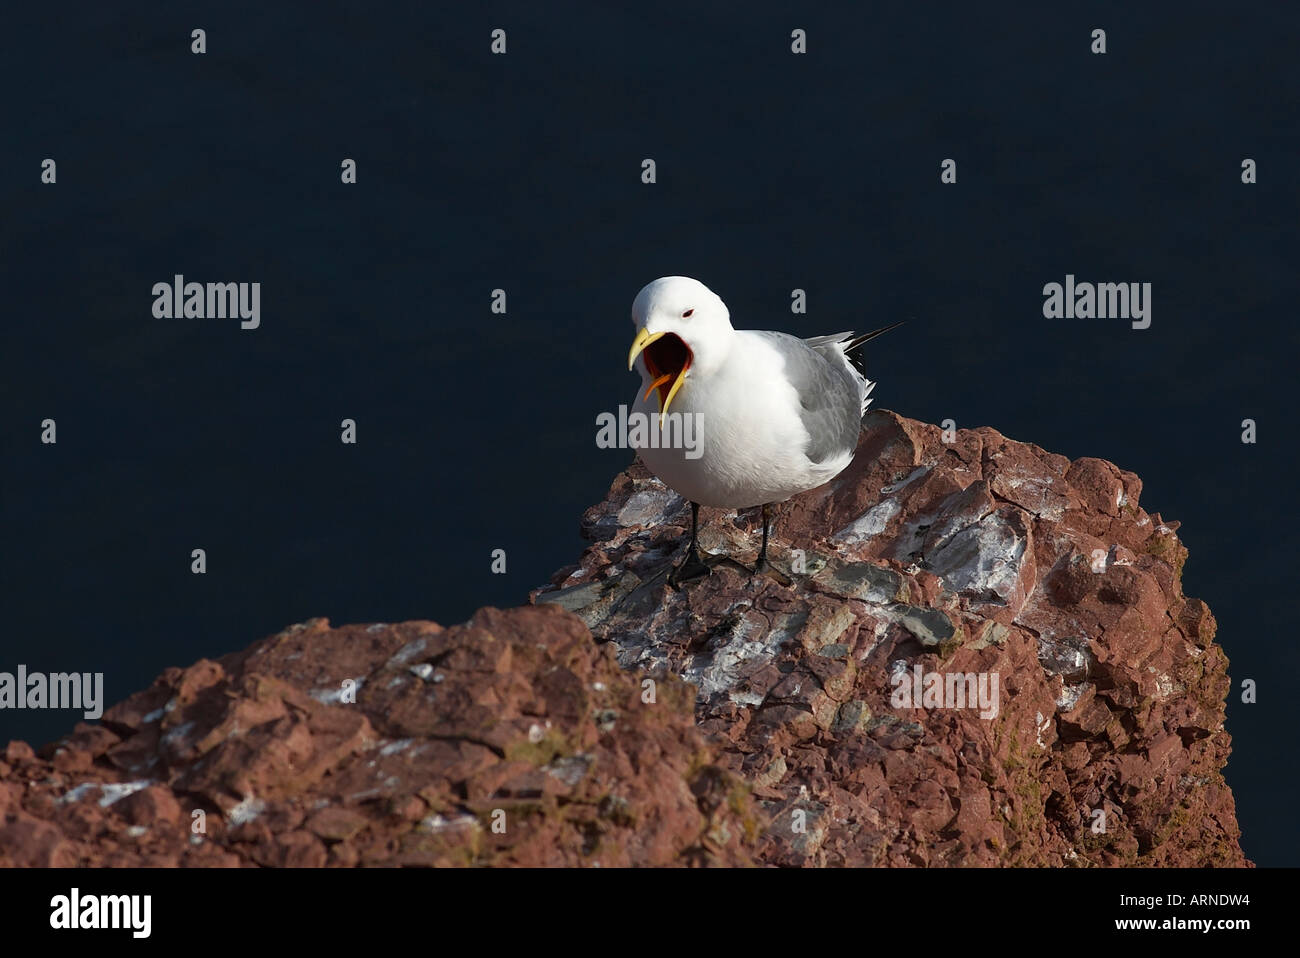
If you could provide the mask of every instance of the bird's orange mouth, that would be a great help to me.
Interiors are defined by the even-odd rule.
[[[643,329],[634,342],[629,357],[629,369],[638,354],[643,355],[646,367],[652,380],[643,397],[648,398],[651,393],[657,390],[661,419],[667,412],[671,401],[682,385],[686,373],[693,361],[693,355],[690,349],[680,337],[671,333],[652,334]]]
[[[691,351],[679,337],[673,334],[667,334],[648,346],[643,353],[647,369],[654,380],[644,395],[649,396],[650,392],[657,389],[659,393],[659,403],[661,411],[666,411],[670,395],[676,391],[676,384],[689,368],[693,357]]]

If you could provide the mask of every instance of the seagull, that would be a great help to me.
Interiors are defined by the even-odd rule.
[[[861,424],[875,384],[867,379],[855,350],[902,322],[859,335],[852,331],[803,339],[782,332],[733,329],[726,304],[702,282],[681,275],[658,278],[641,289],[632,304],[632,322],[637,331],[628,356],[629,371],[636,364],[642,378],[633,411],[657,422],[664,440],[637,448],[646,467],[692,505],[692,529],[687,555],[668,577],[670,587],[710,572],[697,551],[700,506],[737,510],[762,506],[763,538],[754,573],[768,572],[767,552],[772,505],[819,486],[841,473],[853,460]],[[694,452],[671,440],[671,429],[664,430],[670,407],[676,415],[693,416],[703,440]]]

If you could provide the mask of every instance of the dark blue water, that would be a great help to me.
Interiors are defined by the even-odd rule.
[[[595,415],[630,401],[637,379],[625,369],[631,299],[646,281],[672,272],[700,277],[729,303],[735,324],[812,334],[912,320],[872,346],[877,404],[923,420],[987,426],[1065,455],[1105,457],[1144,478],[1143,506],[1184,523],[1186,592],[1212,605],[1236,683],[1257,680],[1259,704],[1230,704],[1233,786],[1248,854],[1262,864],[1300,864],[1291,692],[1300,664],[1294,633],[1294,361],[1297,350],[1297,12],[1177,4],[1159,12],[1083,3],[1046,11],[916,8],[788,13],[784,3],[655,5],[628,12],[513,3],[461,15],[436,5],[313,4],[294,14],[230,1],[216,6],[44,7],[8,13],[2,169],[4,323],[0,323],[2,669],[103,671],[110,703],[147,684],[160,669],[235,650],[296,620],[457,622],[483,604],[512,605],[581,551],[576,525],[629,455],[595,447]],[[1152,283],[1152,327],[1139,332],[1122,320],[1044,320],[1042,286],[1077,279]],[[261,328],[244,331],[235,320],[153,318],[151,287],[179,273],[199,282],[261,282]],[[0,712],[0,736],[47,741],[72,726],[69,713]],[[791,28],[808,30],[808,55],[789,53]],[[492,28],[507,29],[508,54],[488,53]],[[1109,53],[1089,53],[1092,28],[1107,29]],[[939,163],[957,159],[958,184],[940,185]],[[341,419],[357,420],[359,443],[339,443]],[[38,182],[43,158],[57,160],[57,186]],[[808,290],[808,314],[789,313],[793,288]],[[1242,158],[1258,161],[1258,185],[1240,183]],[[208,574],[190,574],[191,549],[207,550]],[[339,183],[343,158],[358,161],[358,184]],[[57,420],[58,445],[38,442],[44,418]],[[192,28],[207,30],[207,54],[189,53]],[[1244,417],[1258,421],[1258,444],[1239,441]],[[656,159],[658,183],[641,184],[643,158]],[[491,573],[491,550],[506,550],[507,574]],[[489,311],[495,288],[508,293],[506,315]]]

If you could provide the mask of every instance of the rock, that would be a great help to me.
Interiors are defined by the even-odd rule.
[[[166,672],[149,688],[104,713],[104,738],[80,730],[39,758],[22,743],[10,743],[0,792],[0,866],[81,865],[228,866],[749,864],[758,831],[756,813],[743,780],[710,761],[714,754],[692,719],[693,690],[678,679],[661,677],[648,697],[637,676],[619,669],[612,648],[598,646],[578,618],[557,608],[482,609],[470,622],[447,630],[428,622],[334,628],[321,619],[290,628],[239,653]],[[96,751],[99,758],[68,760],[66,755]]]
[[[171,790],[161,785],[150,785],[122,799],[116,810],[128,824],[162,828],[173,828],[181,818],[181,807]]]
[[[485,609],[451,629],[426,621],[336,627],[314,618],[224,657],[166,670],[152,685],[38,751],[11,741],[0,756],[0,866],[149,866],[251,867],[658,865],[896,866],[961,865],[1243,866],[1233,799],[1221,775],[1231,744],[1223,725],[1228,669],[1208,606],[1182,596],[1179,527],[1141,509],[1139,479],[1099,459],[1068,460],[986,429],[961,430],[946,444],[941,429],[879,410],[866,417],[855,462],[841,477],[780,507],[770,554],[790,584],[747,573],[759,547],[758,513],[703,512],[702,548],[721,557],[711,575],[673,593],[663,581],[688,532],[689,506],[635,463],[581,519],[590,547],[519,609]]]
[[[770,554],[792,585],[746,574],[760,544],[757,509],[740,516],[703,509],[705,551],[727,553],[710,577],[672,593],[663,581],[689,530],[690,509],[637,463],[623,473],[583,520],[583,533],[592,543],[577,565],[532,598],[573,610],[626,667],[685,678],[697,686],[696,716],[723,764],[748,778],[767,817],[755,858],[776,865],[1245,865],[1231,795],[1221,776],[1231,745],[1223,726],[1227,665],[1206,604],[1182,595],[1179,579],[1186,553],[1173,524],[1140,508],[1141,480],[1101,459],[1068,460],[986,429],[960,430],[949,444],[937,427],[876,410],[866,417],[855,461],[841,477],[778,508]],[[978,682],[998,678],[996,711],[979,709]],[[896,705],[918,676],[938,675],[930,701],[924,690]],[[1091,831],[1096,809],[1106,810],[1106,832]],[[842,660],[853,665],[829,675],[817,664]],[[972,691],[964,709],[947,692]],[[635,525],[610,519],[635,514]]]

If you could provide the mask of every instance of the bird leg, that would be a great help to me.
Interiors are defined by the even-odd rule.
[[[762,521],[763,525],[762,532],[762,542],[760,552],[754,569],[754,573],[761,573],[768,569],[767,553],[769,538],[770,514],[770,508],[769,504],[763,504],[761,508]]]
[[[680,586],[683,582],[709,574],[711,570],[700,557],[698,549],[698,526],[699,504],[692,502],[692,526],[691,537],[686,557],[670,571],[667,580],[668,585],[675,590],[679,590]]]
[[[762,542],[759,555],[753,571],[754,575],[763,574],[783,585],[791,585],[791,580],[781,573],[767,561],[767,556],[771,515],[771,508],[769,504],[764,504],[761,509],[763,528]]]

